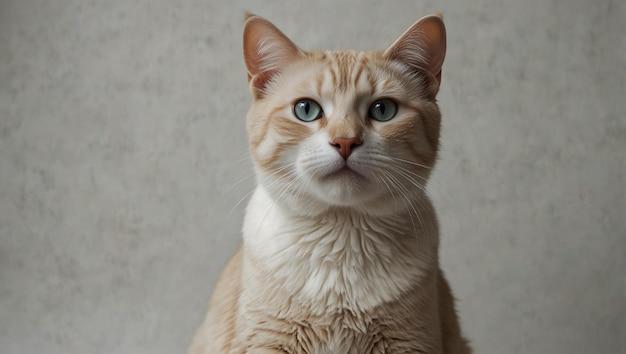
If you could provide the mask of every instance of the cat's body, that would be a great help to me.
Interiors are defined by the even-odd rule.
[[[440,17],[432,16],[419,21],[385,52],[303,52],[267,21],[258,17],[248,19],[244,33],[244,53],[254,100],[248,115],[250,146],[259,184],[248,206],[244,227],[244,244],[230,261],[219,280],[205,322],[197,333],[191,348],[191,354],[236,353],[317,353],[321,354],[426,353],[466,354],[471,352],[461,335],[450,290],[439,267],[438,252],[439,235],[435,212],[424,190],[425,183],[436,159],[440,114],[435,101],[445,49],[445,34]]]

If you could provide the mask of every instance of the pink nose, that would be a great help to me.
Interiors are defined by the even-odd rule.
[[[335,138],[329,143],[337,149],[338,153],[342,156],[344,160],[347,160],[353,150],[357,147],[362,144],[362,140],[359,138]]]

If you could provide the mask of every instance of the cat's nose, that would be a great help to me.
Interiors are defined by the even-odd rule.
[[[354,149],[363,143],[361,139],[355,137],[353,138],[335,138],[329,143],[336,148],[338,152],[346,161]]]

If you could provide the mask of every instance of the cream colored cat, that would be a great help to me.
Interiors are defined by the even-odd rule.
[[[243,230],[244,244],[227,265],[217,284],[205,322],[197,332],[189,352],[195,354],[238,353],[356,353],[470,353],[469,346],[461,335],[450,289],[439,267],[438,252],[438,227],[435,213],[424,188],[436,159],[439,141],[440,114],[435,97],[438,91],[446,47],[444,23],[438,15],[420,19],[384,52],[333,51],[305,53],[267,20],[254,16],[248,17],[244,29],[244,55],[253,99],[247,119],[250,151],[258,179],[258,186],[249,203]]]

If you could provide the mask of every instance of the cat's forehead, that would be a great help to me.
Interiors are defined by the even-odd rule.
[[[337,97],[339,95],[346,94],[352,97],[362,95],[371,96],[393,87],[398,87],[402,85],[400,77],[396,69],[384,58],[380,52],[371,52],[347,50],[348,51],[327,51],[309,52],[306,57],[290,66],[285,73],[279,85],[282,89],[283,93],[287,92],[301,96]]]
[[[378,57],[380,57],[379,52],[374,52],[351,50],[329,50],[325,51],[317,51],[308,53],[315,59],[322,61],[328,64],[332,64],[347,70],[351,69],[358,65],[363,65],[367,66],[370,61]]]
[[[316,63],[321,65],[317,69],[328,70],[338,82],[339,86],[348,84],[350,79],[354,79],[358,78],[360,74],[382,69],[381,65],[383,61],[381,52],[373,52],[350,50],[343,50],[341,51],[322,51],[309,53],[311,60]]]

